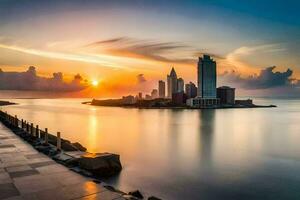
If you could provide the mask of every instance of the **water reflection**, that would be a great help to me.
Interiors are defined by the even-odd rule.
[[[201,158],[201,164],[204,166],[209,167],[213,167],[213,143],[215,127],[215,114],[216,110],[203,110],[198,112],[199,114],[199,135]]]
[[[90,112],[88,123],[89,121],[88,127],[87,140],[89,148],[89,152],[93,153],[97,153],[98,138],[98,134],[102,134],[98,132],[99,128],[98,127],[99,125],[97,124],[101,123],[99,119],[98,121],[95,111],[94,113],[95,110],[91,110],[91,114]]]
[[[263,104],[276,104],[280,107],[273,109],[195,110],[131,109],[100,107],[93,107],[79,104],[83,100],[55,99],[51,100],[43,99],[18,100],[14,99],[19,105],[2,108],[12,114],[39,125],[43,128],[47,127],[51,132],[61,131],[63,137],[72,141],[79,141],[91,151],[100,152],[108,151],[120,154],[124,168],[117,178],[107,180],[124,191],[139,189],[149,194],[158,196],[165,199],[271,199],[271,193],[275,194],[281,191],[282,199],[300,199],[300,192],[295,192],[300,182],[300,147],[299,142],[300,101],[257,102]]]

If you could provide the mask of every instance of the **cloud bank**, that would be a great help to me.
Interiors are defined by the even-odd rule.
[[[266,89],[285,86],[293,86],[295,85],[295,81],[297,82],[299,81],[291,78],[293,73],[292,69],[288,69],[284,72],[282,72],[274,71],[276,67],[272,66],[273,67],[268,67],[260,71],[259,75],[252,75],[247,77],[243,77],[238,73],[234,71],[230,72],[226,72],[221,75],[220,77],[222,81],[233,84],[237,84],[241,87],[245,89]]]
[[[70,92],[79,91],[85,89],[87,86],[83,81],[82,77],[79,74],[75,75],[72,81],[68,83],[63,80],[63,74],[60,72],[53,73],[53,75],[51,78],[41,77],[37,75],[35,67],[30,66],[27,71],[23,72],[5,72],[0,69],[0,90],[20,90],[43,91],[47,91],[66,92]]]

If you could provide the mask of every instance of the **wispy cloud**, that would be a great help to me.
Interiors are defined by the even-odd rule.
[[[118,38],[114,38],[106,40],[95,41],[84,46],[95,52],[102,53],[106,53],[110,55],[114,55],[116,56],[143,59],[162,62],[183,63],[189,63],[195,60],[191,57],[196,50],[192,47],[181,43],[173,42],[160,42],[148,40],[141,40],[125,37],[120,37]],[[181,58],[175,56],[182,52],[188,52],[188,56]]]
[[[251,46],[243,46],[236,49],[229,53],[221,59],[220,60],[219,64],[223,65],[224,70],[233,70],[238,72],[243,75],[248,75],[254,73],[259,73],[259,68],[250,63],[251,59],[255,57],[256,60],[260,58],[260,56],[269,55],[271,55],[271,53],[280,52],[286,51],[287,50],[281,46],[283,45],[276,43],[278,44],[267,44]]]
[[[113,63],[112,60],[115,58],[105,55],[99,55],[95,56],[86,54],[78,54],[55,52],[48,51],[35,49],[21,47],[13,45],[0,44],[0,48],[7,49],[32,55],[44,57],[48,58],[59,59],[82,62],[99,64],[104,67],[115,68],[125,68],[121,66]]]

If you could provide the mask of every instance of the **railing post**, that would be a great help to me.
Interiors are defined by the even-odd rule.
[[[24,126],[24,122],[22,118],[21,120],[21,127],[23,130]]]
[[[29,123],[27,121],[26,126],[26,132],[29,133]]]
[[[45,144],[48,144],[48,130],[49,129],[45,128],[45,137],[44,135],[45,139],[44,137],[45,141]]]
[[[17,115],[15,115],[14,120],[14,126],[17,127],[18,127],[18,120]]]
[[[40,138],[39,135],[39,127],[40,126],[36,125],[35,136],[39,138]]]
[[[57,150],[60,151],[61,151],[61,133],[59,132],[57,132]]]
[[[33,127],[33,123],[31,123],[30,129],[30,133],[33,137],[34,136]]]

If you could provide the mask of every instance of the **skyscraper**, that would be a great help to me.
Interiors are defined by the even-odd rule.
[[[193,98],[197,96],[197,88],[195,84],[191,82],[185,85],[185,91],[188,99],[191,98]]]
[[[177,87],[178,89],[177,82],[177,75],[173,67],[172,68],[170,73],[167,77],[167,81],[168,93],[168,98],[172,98],[172,94],[177,92]]]
[[[211,59],[209,55],[204,55],[203,58],[199,57],[198,66],[198,90],[197,95],[202,98],[216,98],[216,62],[212,59]]]
[[[159,94],[159,98],[165,98],[165,82],[161,80],[159,80],[158,87]]]
[[[177,79],[177,92],[184,92],[184,80],[182,78],[178,78],[180,79]]]
[[[218,97],[217,99],[216,88],[216,62],[212,59],[211,59],[209,55],[204,55],[203,58],[199,57],[198,65],[197,70],[198,74],[198,86],[197,97],[188,99],[186,103],[188,106],[192,107],[203,108],[214,107],[218,107],[220,103],[220,101]]]

